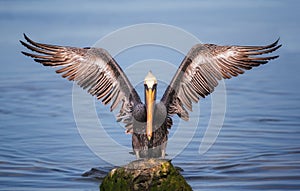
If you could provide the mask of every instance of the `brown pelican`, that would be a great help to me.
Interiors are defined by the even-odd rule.
[[[121,68],[114,59],[105,49],[99,48],[81,48],[44,44],[35,42],[28,38],[24,33],[24,37],[28,43],[20,41],[25,47],[40,54],[35,54],[22,52],[24,55],[32,57],[37,62],[45,66],[60,67],[56,72],[71,81],[76,81],[78,85],[87,90],[92,95],[102,100],[103,105],[111,103],[110,110],[114,110],[121,102],[120,110],[117,116],[117,121],[125,123],[126,132],[132,134],[132,146],[137,158],[160,157],[165,157],[165,153],[168,136],[168,130],[172,125],[172,121],[171,117],[176,114],[183,120],[189,120],[189,114],[187,110],[192,111],[192,103],[198,102],[201,97],[203,98],[213,92],[215,87],[218,85],[218,80],[226,79],[243,74],[245,70],[249,70],[254,67],[265,64],[270,60],[277,58],[279,56],[269,56],[263,57],[258,55],[270,53],[278,49],[282,45],[277,45],[279,40],[267,46],[221,46],[213,44],[198,44],[193,46],[182,62],[177,71],[159,102],[156,102],[157,79],[150,71],[144,80],[145,92],[145,103],[142,103],[141,99]]]

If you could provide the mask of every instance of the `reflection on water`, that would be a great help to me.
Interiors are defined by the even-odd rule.
[[[268,43],[281,36],[281,41],[284,45],[280,51],[280,58],[267,65],[251,71],[237,79],[226,81],[227,95],[227,109],[224,125],[216,142],[207,154],[199,155],[198,150],[210,116],[211,98],[208,97],[200,103],[200,123],[192,140],[185,150],[173,160],[173,164],[184,169],[182,173],[194,190],[300,190],[300,184],[300,120],[299,116],[300,108],[299,89],[295,83],[299,81],[300,65],[294,61],[299,59],[299,51],[295,43],[299,32],[298,21],[294,21],[299,11],[294,3],[266,2],[249,2],[237,4],[230,1],[216,5],[212,2],[199,3],[195,1],[185,4],[165,2],[159,6],[150,4],[140,5],[140,9],[117,4],[96,3],[91,10],[89,4],[72,4],[65,13],[61,7],[67,7],[68,1],[35,2],[30,6],[31,1],[0,1],[0,21],[2,28],[1,51],[0,92],[0,146],[0,190],[97,190],[101,180],[81,176],[82,173],[93,167],[100,167],[103,171],[103,175],[113,167],[93,154],[84,143],[77,130],[72,111],[72,84],[59,78],[51,69],[42,67],[18,53],[23,50],[18,42],[23,31],[29,33],[34,39],[51,43],[85,46],[92,44],[99,38],[120,27],[143,22],[162,22],[179,26],[193,33],[202,40],[208,39],[217,43],[249,44]],[[184,55],[166,50],[148,51],[146,46],[142,52],[137,48],[117,56],[117,61],[125,68],[138,60],[153,58],[179,64]],[[130,137],[124,135],[123,131],[114,129],[110,133],[126,146],[130,146]],[[108,109],[101,106],[98,115],[104,114]],[[115,7],[122,17],[111,15],[116,12]],[[104,123],[115,125],[110,119]],[[187,14],[178,14],[179,10]],[[228,20],[232,20],[229,27]],[[178,124],[178,119],[173,120]],[[284,12],[287,14],[277,15]],[[43,28],[44,32],[39,31]]]

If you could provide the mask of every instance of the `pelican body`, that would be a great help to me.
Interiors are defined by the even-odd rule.
[[[141,103],[134,107],[132,116],[135,120],[133,123],[132,142],[132,146],[137,158],[144,158],[153,157],[151,158],[165,157],[165,151],[168,138],[168,129],[170,129],[172,125],[172,119],[167,116],[167,111],[165,105],[161,102],[156,103],[157,80],[150,70],[144,81],[145,97],[145,104]]]
[[[193,46],[183,60],[161,99],[162,100],[156,101],[157,86],[157,80],[150,70],[144,80],[144,87],[145,99],[143,103],[136,91],[121,68],[114,59],[105,49],[92,47],[84,48],[61,46],[38,43],[30,39],[24,34],[24,38],[28,42],[20,41],[23,46],[39,54],[35,54],[21,51],[25,55],[34,58],[35,61],[45,66],[60,67],[56,72],[71,81],[75,81],[78,85],[89,92],[93,96],[102,101],[103,104],[110,104],[111,111],[121,104],[120,110],[117,116],[117,121],[125,123],[126,133],[132,134],[132,144],[133,150],[137,158],[152,158],[165,157],[168,137],[168,131],[172,125],[172,118],[175,114],[183,120],[189,120],[189,115],[188,111],[192,111],[192,104],[198,102],[200,98],[204,98],[213,92],[219,80],[226,79],[243,74],[245,70],[249,70],[278,57],[279,56],[260,56],[277,50],[282,45],[278,45],[279,39],[270,45],[262,46],[221,46],[213,44],[197,44]]]

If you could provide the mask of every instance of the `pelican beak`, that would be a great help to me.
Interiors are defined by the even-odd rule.
[[[147,89],[146,90],[146,103],[147,117],[146,132],[148,140],[151,140],[152,136],[153,126],[153,115],[154,109],[155,93],[155,89],[149,88]]]
[[[145,100],[147,116],[146,133],[148,140],[150,141],[152,137],[153,129],[153,123],[154,107],[156,96],[156,89],[157,81],[155,77],[150,70],[149,72],[145,78],[144,82],[145,88]]]

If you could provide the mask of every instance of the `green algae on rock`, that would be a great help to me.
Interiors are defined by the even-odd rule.
[[[192,189],[187,183],[183,177],[178,171],[171,163],[171,161],[163,159],[140,159],[132,162],[122,167],[111,170],[105,178],[100,186],[100,191],[128,191],[147,190],[151,191],[158,190],[187,191],[191,191]]]

